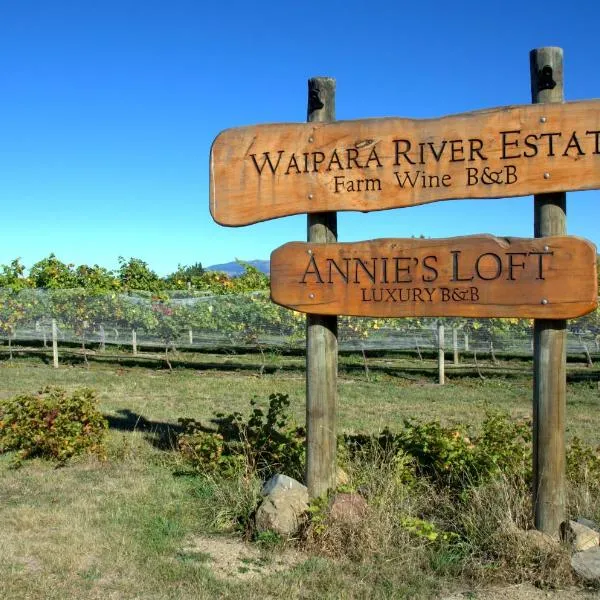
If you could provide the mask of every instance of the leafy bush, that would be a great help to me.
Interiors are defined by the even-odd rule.
[[[86,388],[77,389],[69,395],[63,388],[47,387],[35,394],[24,394],[0,402],[0,452],[17,451],[16,464],[26,458],[39,456],[62,462],[86,450],[100,455],[104,454],[103,440],[108,424],[96,406],[96,395],[93,390]]]
[[[344,452],[350,457],[375,460],[392,460],[398,455],[412,460],[407,464],[405,460],[404,479],[407,483],[410,479],[409,468],[418,476],[425,477],[436,485],[460,492],[490,479],[496,474],[521,478],[531,478],[531,426],[528,421],[512,419],[501,413],[488,413],[479,433],[474,433],[463,425],[445,426],[436,421],[424,422],[405,420],[403,429],[397,434],[386,429],[378,437],[361,435],[345,436],[343,442]]]
[[[574,437],[567,451],[566,460],[566,464],[567,478],[572,482],[582,482],[592,486],[598,492],[600,492],[600,446],[595,449],[583,443],[579,438]]]
[[[259,406],[256,399],[251,400],[252,412],[247,421],[239,411],[227,414],[216,412],[217,431],[208,429],[199,422],[191,419],[180,420],[184,427],[184,432],[178,437],[178,446],[185,459],[199,472],[231,474],[243,467],[250,473],[266,478],[275,473],[284,473],[292,477],[302,478],[304,469],[304,435],[302,430],[293,425],[287,412],[290,402],[287,394],[275,393],[269,396],[269,404],[266,411]]]
[[[204,426],[199,422],[193,419],[179,419],[184,428],[184,432],[178,436],[178,449],[186,461],[197,471],[208,474],[234,475],[243,468],[243,456],[230,452],[224,439],[220,433],[205,430]]]
[[[416,460],[418,473],[427,476],[435,482],[459,491],[479,484],[500,473],[506,476],[531,476],[531,426],[527,421],[510,419],[507,415],[500,413],[489,413],[483,423],[480,434],[476,435],[463,427],[443,427],[438,422],[418,423],[407,421],[399,441],[401,448]]]

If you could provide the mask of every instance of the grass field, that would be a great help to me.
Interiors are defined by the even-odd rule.
[[[464,574],[445,567],[424,567],[421,560],[431,561],[431,555],[399,553],[367,560],[336,559],[315,553],[302,553],[289,544],[234,554],[244,547],[233,533],[224,535],[241,504],[250,502],[257,489],[185,474],[165,432],[181,418],[194,418],[209,422],[215,411],[247,413],[251,397],[265,399],[273,392],[289,393],[296,422],[304,423],[304,384],[303,357],[278,354],[179,354],[172,357],[173,371],[167,370],[158,354],[134,361],[129,354],[93,355],[86,369],[75,354],[56,371],[40,355],[18,352],[16,360],[0,362],[0,397],[5,398],[52,384],[71,390],[84,385],[98,390],[101,411],[109,418],[108,460],[81,457],[60,468],[36,458],[17,470],[10,468],[10,456],[0,456],[0,597],[9,599],[168,598],[367,598],[438,597],[445,588],[465,586]],[[399,428],[405,418],[467,423],[476,427],[491,408],[517,416],[531,415],[531,363],[522,359],[501,360],[499,364],[481,363],[478,371],[468,360],[458,367],[447,366],[447,386],[437,386],[434,360],[420,361],[405,355],[369,356],[367,373],[361,355],[340,357],[338,426],[340,432],[377,432],[386,427]],[[594,445],[600,444],[600,369],[569,363],[567,437],[577,436]],[[230,542],[229,558],[216,565],[212,550]]]

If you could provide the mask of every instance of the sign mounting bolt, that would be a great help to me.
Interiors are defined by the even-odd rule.
[[[548,304],[548,300],[545,298],[544,297],[541,301],[542,306],[543,305],[547,305]]]
[[[315,296],[314,293],[310,293],[309,296],[310,299],[314,299]]]
[[[313,199],[313,194],[311,193],[308,194],[308,199],[311,200]]]
[[[543,116],[540,119],[540,123],[545,123],[547,122],[547,118]]]
[[[550,179],[550,174],[551,173],[545,172],[543,176],[545,180],[546,179]]]
[[[543,248],[543,249],[545,252],[549,251],[549,246],[545,245]]]
[[[314,139],[311,135],[308,139],[309,143],[313,143],[314,141]]]
[[[312,255],[313,253],[314,252],[310,249],[307,251],[309,255]]]

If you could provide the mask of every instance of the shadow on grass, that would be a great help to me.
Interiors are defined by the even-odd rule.
[[[138,431],[143,433],[143,438],[156,448],[165,451],[171,451],[176,449],[177,445],[177,436],[182,433],[184,429],[182,425],[170,423],[153,421],[147,419],[143,416],[128,409],[122,409],[117,411],[117,415],[103,415],[108,423],[110,429],[121,431],[132,432]]]

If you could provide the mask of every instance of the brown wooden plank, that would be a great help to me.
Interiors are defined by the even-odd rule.
[[[594,310],[597,304],[596,251],[592,243],[578,237],[560,236],[534,239],[504,238],[482,235],[440,239],[382,239],[353,243],[321,244],[293,242],[276,249],[271,256],[271,299],[278,304],[303,312],[329,314],[382,317],[427,316],[555,318],[573,318]]]
[[[600,100],[506,107],[427,120],[391,118],[321,123],[269,124],[225,130],[214,140],[210,160],[210,209],[214,219],[224,225],[239,226],[293,214],[346,210],[369,211],[416,205],[447,199],[509,197],[557,191],[570,191],[600,188]]]
[[[533,423],[533,503],[535,528],[556,538],[560,525],[566,519],[566,455],[565,432],[566,406],[566,368],[567,324],[565,320],[549,319],[535,319],[534,324]],[[530,69],[532,102],[536,104],[559,103],[564,102],[563,50],[556,47],[546,47],[530,51]],[[558,191],[550,194],[536,195],[534,199],[534,237],[563,235],[567,234],[566,213],[566,193]]]
[[[336,429],[337,411],[337,371],[338,359],[337,316],[308,314],[306,321],[306,474],[305,480],[310,498],[321,497],[335,487],[337,439]],[[335,121],[335,80],[331,78],[319,77],[308,80],[308,102],[307,119],[310,123]],[[307,237],[309,242],[330,243],[337,241],[337,217],[336,212],[307,214]]]

